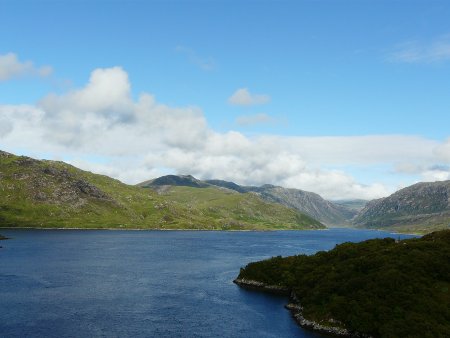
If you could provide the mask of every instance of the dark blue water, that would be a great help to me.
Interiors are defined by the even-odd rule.
[[[7,230],[1,230],[2,234],[14,239],[0,242],[0,259],[0,336],[5,337],[321,337],[297,326],[283,306],[286,302],[286,298],[243,290],[232,283],[240,268],[249,262],[278,255],[311,254],[319,250],[332,249],[337,243],[389,236],[383,232],[336,229],[327,231],[241,232],[159,231]]]

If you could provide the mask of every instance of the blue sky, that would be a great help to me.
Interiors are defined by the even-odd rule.
[[[318,192],[329,198],[378,197],[420,180],[449,179],[450,61],[450,3],[445,1],[17,1],[0,1],[0,58],[9,54],[9,63],[2,63],[11,70],[3,78],[0,63],[0,116],[9,126],[0,137],[0,149],[36,156],[68,160],[84,168],[112,175],[130,183],[168,172],[189,173],[206,178],[217,175],[246,184],[275,183]],[[172,124],[166,117],[176,110],[177,122],[187,118],[185,126],[196,129],[192,114],[201,119],[199,129],[218,143],[215,148],[201,150],[194,142],[191,149],[166,141],[167,134],[152,132],[153,138],[127,140],[130,152],[111,153],[114,144],[90,147],[61,142],[61,138],[41,136],[49,131],[46,119],[58,120],[57,128],[69,134],[75,130],[88,133],[84,126],[87,117],[102,116],[106,125],[119,115],[134,116],[135,110],[124,113],[125,100],[137,103],[142,93],[148,93],[168,111],[149,120],[149,133],[157,125],[171,133]],[[73,106],[77,96],[69,95],[86,88],[93,70],[119,67],[131,88],[118,112],[109,103],[99,111],[89,106],[88,111],[80,112]],[[16,120],[18,106],[41,110],[42,119],[28,126]],[[198,159],[186,160],[181,164],[165,155],[179,150]],[[123,167],[115,171],[123,156],[129,157],[134,169]],[[265,163],[258,154],[269,154],[284,153],[286,158],[268,157]],[[57,106],[45,99],[51,93],[60,98]],[[271,158],[289,168],[286,172],[270,163]],[[30,141],[17,142],[25,127]],[[15,62],[23,67],[12,73],[11,54]],[[230,175],[227,164],[242,169]],[[258,168],[266,168],[267,174],[252,175]],[[234,154],[229,148],[232,142],[239,142]],[[335,180],[335,187],[327,191],[329,181]],[[361,143],[360,137],[378,137]],[[389,155],[379,150],[390,146]],[[252,162],[247,168],[238,161]],[[62,110],[74,113],[69,119]],[[109,115],[103,112],[106,106],[111,110]],[[372,158],[363,153],[379,154]],[[206,142],[213,141],[202,134]]]

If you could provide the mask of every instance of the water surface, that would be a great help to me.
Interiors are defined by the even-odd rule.
[[[5,337],[298,337],[322,337],[317,334],[299,328],[283,307],[288,299],[241,289],[232,283],[240,268],[250,262],[278,255],[311,254],[317,251],[331,249],[338,243],[363,240],[376,237],[399,236],[383,232],[341,229],[322,231],[236,232],[172,231],[41,230],[1,230],[2,234],[13,239],[0,242],[0,312],[0,336]]]

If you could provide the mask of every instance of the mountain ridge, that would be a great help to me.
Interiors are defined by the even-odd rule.
[[[450,227],[450,180],[446,181],[426,182],[417,183],[399,190],[387,197],[382,198],[370,201],[354,219],[354,224],[358,227],[375,228],[396,229],[400,230],[408,228],[420,232],[443,229]]]
[[[159,191],[161,186],[170,185],[192,186],[192,179],[196,182],[197,187],[204,187],[209,185],[216,186],[235,191],[242,194],[249,193],[253,193],[260,197],[266,201],[276,203],[295,209],[312,217],[329,226],[347,226],[351,225],[351,220],[357,213],[355,210],[344,205],[340,205],[324,199],[319,195],[313,192],[309,192],[298,189],[286,188],[269,184],[265,184],[259,187],[253,186],[242,186],[232,182],[218,179],[206,180],[199,180],[190,175],[167,175],[155,179],[139,183],[138,186],[152,188]]]
[[[125,184],[109,177],[82,170],[63,162],[33,159],[29,157],[14,155],[0,150],[0,227],[91,228],[158,229],[244,230],[299,229],[313,229],[325,227],[319,222],[297,211],[272,203],[266,202],[256,197],[228,193],[222,189],[207,187],[202,195],[198,194],[198,188],[184,187],[185,192],[180,192],[180,196],[167,194],[162,195],[151,190]]]

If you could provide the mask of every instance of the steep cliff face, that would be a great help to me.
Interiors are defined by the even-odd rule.
[[[252,190],[267,201],[276,202],[281,204],[298,210],[309,215],[310,216],[319,220],[323,223],[330,226],[341,226],[348,225],[351,219],[356,215],[356,211],[350,209],[340,205],[338,205],[324,199],[318,194],[297,189],[291,189],[275,186],[266,185]]]
[[[450,225],[450,181],[439,181],[441,182],[419,183],[400,190],[388,197],[371,201],[366,206],[357,216],[354,220],[354,224],[361,227],[385,228],[388,227],[421,227],[425,230],[428,226],[430,229],[445,228]]]

